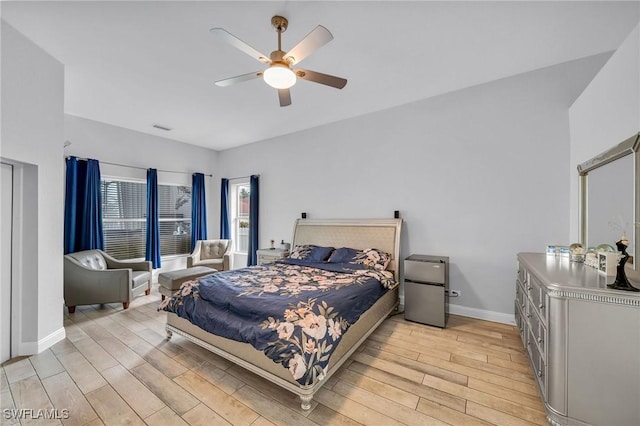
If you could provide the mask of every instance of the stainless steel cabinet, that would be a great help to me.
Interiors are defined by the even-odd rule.
[[[449,258],[440,256],[410,255],[404,262],[404,281],[405,319],[445,328],[448,311],[447,294],[449,283]]]

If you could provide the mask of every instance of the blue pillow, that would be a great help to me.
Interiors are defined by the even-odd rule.
[[[334,247],[328,247],[314,246],[311,251],[305,260],[312,261],[326,261],[330,257],[334,250]]]
[[[342,248],[336,249],[331,255],[328,261],[332,263],[356,263],[357,257],[362,251],[351,248],[343,247]]]
[[[303,260],[308,261],[326,261],[334,250],[334,247],[323,247],[312,245],[298,245],[294,247],[294,248],[290,256],[291,259]]]

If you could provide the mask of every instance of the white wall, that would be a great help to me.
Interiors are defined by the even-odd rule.
[[[570,160],[571,204],[571,220],[570,237],[572,241],[579,241],[579,181],[576,166],[581,163],[614,146],[640,131],[640,25],[637,25],[598,74],[570,108],[569,112],[570,118],[571,150]]]
[[[18,311],[21,328],[17,337],[17,354],[30,354],[40,351],[64,338],[63,317],[63,195],[64,188],[62,163],[64,135],[63,107],[64,103],[64,68],[61,64],[5,22],[1,21],[1,50],[2,120],[0,157],[16,164],[17,198],[15,202],[20,213],[14,226],[15,234],[13,288],[21,297],[13,308]]]
[[[458,312],[475,313],[500,320],[512,319],[513,311],[516,253],[520,251],[543,251],[547,244],[564,242],[568,234],[569,188],[565,167],[569,159],[568,106],[607,59],[600,56],[596,62],[577,62],[543,70],[266,141],[220,152],[218,175],[230,177],[261,174],[260,235],[261,247],[267,247],[269,239],[291,241],[294,220],[304,211],[312,218],[392,217],[393,210],[400,210],[405,222],[401,255],[405,257],[413,253],[451,256],[451,288],[462,290],[462,297],[451,302],[466,307]],[[581,75],[582,69],[591,69],[591,75]]]
[[[91,158],[100,160],[101,176],[124,177],[146,180],[146,168],[158,168],[158,183],[171,183],[191,185],[192,173],[216,174],[215,165],[217,153],[208,149],[149,134],[142,133],[111,125],[66,114],[64,122],[65,140],[72,142],[65,150],[65,155],[72,155],[83,158]],[[219,216],[219,185],[213,185],[213,178],[207,177],[205,183],[208,222],[207,226],[209,238],[216,238],[219,234],[219,223],[211,218]],[[162,261],[162,269],[154,271],[155,277],[160,271],[184,268],[186,264],[185,258]],[[105,163],[113,163],[133,167],[121,167]],[[180,172],[171,173],[166,171]]]

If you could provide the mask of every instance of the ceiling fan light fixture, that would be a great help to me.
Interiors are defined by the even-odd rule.
[[[287,89],[293,86],[296,82],[296,75],[287,65],[279,63],[273,63],[269,68],[264,71],[263,76],[264,81],[269,85],[277,89]]]

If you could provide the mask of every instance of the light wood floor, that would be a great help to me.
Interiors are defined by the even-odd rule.
[[[72,315],[65,314],[66,339],[38,355],[9,361],[2,365],[0,380],[1,425],[19,423],[14,419],[6,419],[4,409],[67,409],[69,414],[64,424],[93,425],[141,424],[160,425],[283,425],[368,424],[469,425],[474,424],[518,425],[547,424],[542,404],[518,334],[512,326],[451,315],[445,330],[404,321],[400,314],[385,321],[360,349],[317,393],[310,411],[303,413],[294,395],[238,367],[176,335],[169,342],[165,339],[163,314],[155,311],[160,297],[154,289],[151,295],[138,297],[126,311],[119,304],[81,307]],[[22,424],[60,424],[59,420],[38,420]]]

